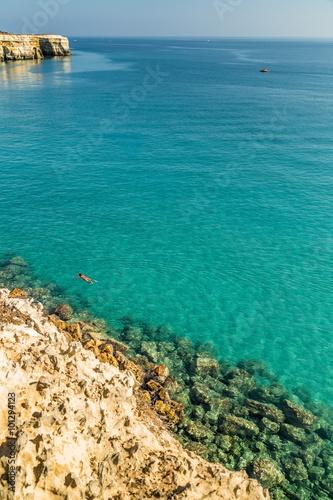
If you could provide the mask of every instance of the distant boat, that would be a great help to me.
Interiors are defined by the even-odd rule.
[[[259,71],[265,73],[270,71],[266,68],[268,67],[265,68]]]

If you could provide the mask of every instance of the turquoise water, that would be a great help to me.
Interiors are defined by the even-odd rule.
[[[54,281],[74,295],[79,294],[89,302],[92,311],[112,322],[126,314],[156,324],[169,323],[176,332],[215,342],[222,357],[235,361],[259,356],[290,387],[306,385],[316,397],[333,405],[332,368],[332,327],[333,227],[332,204],[333,66],[331,41],[196,40],[184,39],[80,39],[70,41],[74,54],[71,58],[11,63],[0,66],[1,158],[0,227],[0,257],[9,253],[23,256],[41,278]],[[71,278],[79,271],[99,281],[95,286]],[[269,74],[260,74],[259,68],[269,66]]]

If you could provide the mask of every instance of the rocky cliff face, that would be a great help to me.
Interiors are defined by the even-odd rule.
[[[9,290],[0,289],[0,398],[3,403],[0,408],[0,499],[81,499],[146,500],[156,498],[167,500],[185,499],[193,500],[206,498],[212,500],[269,500],[269,493],[243,472],[231,472],[218,464],[210,464],[190,451],[184,450],[162,423],[146,406],[140,405],[136,396],[137,384],[135,376],[130,370],[120,371],[118,367],[99,361],[92,352],[83,348],[80,342],[73,341],[43,314],[43,305],[25,297],[25,293],[14,294],[17,298],[9,298]],[[16,476],[15,494],[8,490],[8,479]],[[9,394],[13,394],[9,407],[5,405]],[[15,460],[10,466],[9,459]]]
[[[67,38],[54,35],[24,35],[2,34],[0,32],[0,61],[9,61],[27,59],[41,59],[45,57],[60,56],[65,56],[70,55],[69,42]]]

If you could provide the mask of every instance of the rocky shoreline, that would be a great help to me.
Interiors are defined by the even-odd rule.
[[[19,499],[124,500],[178,499],[199,500],[206,498],[213,500],[226,499],[269,500],[269,494],[254,480],[249,478],[245,472],[231,472],[218,464],[210,464],[190,451],[183,449],[159,418],[139,396],[138,373],[133,374],[133,365],[122,356],[116,361],[125,347],[115,340],[105,341],[103,349],[94,352],[91,341],[100,342],[90,333],[90,340],[76,341],[81,332],[78,324],[70,331],[67,323],[55,326],[55,319],[49,320],[41,303],[36,303],[21,290],[12,291],[2,288],[0,292],[0,395],[3,402],[8,400],[8,408],[3,404],[0,411],[0,499]],[[162,372],[155,369],[155,377],[162,382]]]
[[[24,35],[0,33],[0,62],[33,59],[42,59],[45,57],[64,56],[68,56],[71,54],[68,39],[64,37],[55,35]]]
[[[271,498],[278,500],[330,499],[333,494],[333,411],[324,404],[313,400],[307,390],[301,387],[291,393],[266,368],[261,360],[243,360],[236,366],[222,359],[218,359],[211,344],[200,343],[194,344],[190,339],[178,337],[167,325],[156,327],[136,321],[129,317],[121,318],[122,328],[118,331],[113,330],[102,320],[93,317],[86,311],[75,310],[68,304],[62,290],[52,284],[40,282],[30,274],[26,263],[18,257],[8,260],[0,270],[0,285],[25,288],[27,295],[43,303],[48,313],[48,319],[68,340],[80,342],[85,350],[91,351],[100,362],[110,365],[121,372],[130,371],[135,375],[139,402],[171,428],[183,447],[213,463],[221,463],[230,471],[243,470],[270,491]]]

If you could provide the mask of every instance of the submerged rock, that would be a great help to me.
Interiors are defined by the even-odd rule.
[[[280,423],[284,421],[284,416],[283,412],[273,405],[269,404],[262,403],[251,399],[246,399],[244,404],[249,410],[252,414],[257,416],[264,417],[275,422]]]
[[[210,354],[206,352],[198,353],[197,357],[194,363],[194,371],[199,377],[203,378],[208,375],[218,377],[220,370],[219,364],[216,358],[215,358]]]
[[[9,259],[5,265],[14,265],[22,267],[28,267],[28,263],[21,257],[20,256],[16,256]]]
[[[252,465],[251,471],[254,477],[262,484],[264,488],[270,488],[279,484],[284,480],[284,476],[282,472],[275,462],[268,458],[259,458],[254,461]]]
[[[305,432],[302,428],[295,427],[291,425],[284,423],[282,423],[280,429],[280,434],[287,439],[292,441],[298,444],[301,444],[305,442],[307,438],[307,436]]]
[[[214,440],[214,433],[207,427],[201,423],[199,422],[192,422],[191,424],[187,426],[186,431],[189,436],[196,441],[201,441],[203,440],[211,442]]]
[[[158,357],[158,353],[157,349],[156,344],[155,342],[151,342],[143,341],[141,344],[141,354],[145,356],[151,361],[155,363],[157,362]]]
[[[307,429],[311,428],[314,424],[318,422],[318,418],[310,412],[304,409],[303,407],[292,402],[285,398],[282,405],[285,416],[288,423],[300,427]]]
[[[195,401],[199,404],[201,403],[208,404],[211,399],[209,388],[203,384],[199,383],[195,383],[191,389],[191,394],[194,400]]]
[[[233,435],[237,435],[245,437],[251,437],[259,434],[259,428],[252,422],[248,420],[228,414],[221,417],[220,428],[221,432],[225,434]]]
[[[62,303],[55,309],[54,313],[61,319],[65,321],[67,321],[71,319],[73,314],[73,310],[71,306],[69,304],[63,303]]]
[[[255,378],[246,371],[242,369],[238,369],[229,373],[226,377],[227,382],[230,387],[234,388],[243,393],[248,393],[254,390],[256,386],[256,382]]]

